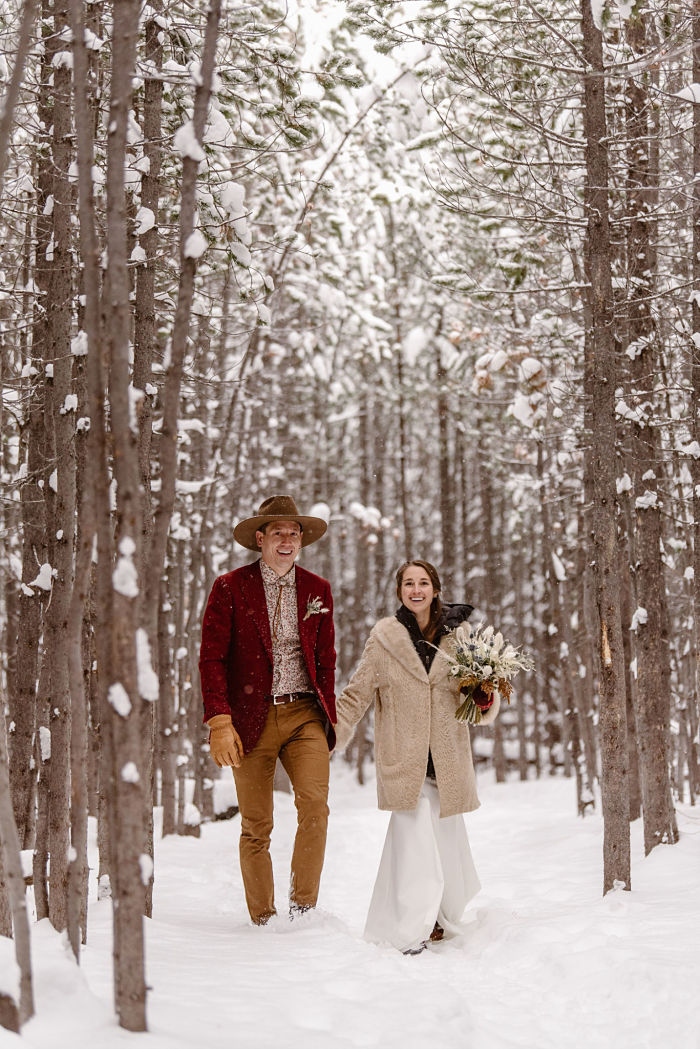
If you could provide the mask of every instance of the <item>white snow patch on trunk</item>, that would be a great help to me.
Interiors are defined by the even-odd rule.
[[[50,591],[52,586],[53,572],[52,567],[50,563],[43,563],[40,567],[37,576],[28,585],[31,587],[36,587],[45,591]]]
[[[137,224],[135,232],[137,236],[141,236],[155,227],[155,215],[152,209],[141,206],[137,212],[135,218]]]
[[[153,669],[150,643],[145,629],[139,627],[136,632],[137,670],[139,692],[142,698],[152,702],[157,700],[159,696],[159,688],[158,677]]]
[[[112,575],[113,587],[116,591],[127,597],[134,598],[139,594],[137,571],[133,559],[133,554],[135,550],[135,545],[131,537],[124,537],[119,544],[120,555]]]
[[[635,501],[635,508],[641,510],[655,508],[658,504],[658,496],[656,492],[646,489],[643,495],[639,497]]]
[[[124,687],[121,683],[118,682],[111,685],[108,690],[108,701],[115,711],[122,717],[127,717],[131,711],[132,707],[129,697]]]
[[[561,560],[553,550],[551,554],[555,575],[558,582],[562,582],[566,580],[566,570]]]
[[[42,763],[49,761],[51,757],[51,733],[48,727],[44,726],[40,726],[39,731],[39,736],[40,750]]]
[[[152,858],[147,854],[141,854],[139,858],[139,862],[142,884],[147,885],[152,877],[154,867]]]
[[[133,761],[129,761],[122,767],[121,774],[121,779],[123,782],[127,782],[135,784],[140,782],[140,776],[136,765]]]

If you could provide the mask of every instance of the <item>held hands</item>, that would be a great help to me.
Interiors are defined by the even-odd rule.
[[[211,757],[219,767],[233,766],[240,767],[244,755],[242,743],[240,738],[232,723],[230,715],[222,714],[211,717],[207,723],[210,730],[209,744]]]

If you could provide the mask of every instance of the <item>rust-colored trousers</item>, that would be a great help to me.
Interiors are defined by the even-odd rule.
[[[264,730],[254,749],[245,756],[240,767],[233,769],[241,817],[240,862],[248,910],[254,923],[263,924],[275,911],[273,872],[269,849],[273,820],[273,783],[276,763],[278,756],[289,777],[293,788],[298,821],[291,866],[290,903],[301,908],[312,907],[316,904],[325,851],[328,816],[329,754],[322,711],[314,698],[278,706],[271,705]]]

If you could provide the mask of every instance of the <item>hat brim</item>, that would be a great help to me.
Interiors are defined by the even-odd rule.
[[[321,538],[327,530],[327,522],[320,518],[298,515],[286,517],[278,514],[260,515],[241,521],[235,526],[233,534],[234,540],[246,549],[257,552],[259,548],[256,540],[256,533],[263,525],[280,520],[292,520],[298,522],[302,529],[302,547],[310,545]]]

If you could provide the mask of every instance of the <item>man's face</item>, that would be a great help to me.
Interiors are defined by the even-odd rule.
[[[256,531],[256,540],[264,561],[271,568],[280,576],[286,574],[292,566],[301,549],[302,541],[302,531],[300,525],[292,520],[281,520],[270,522],[267,526],[265,532]]]

